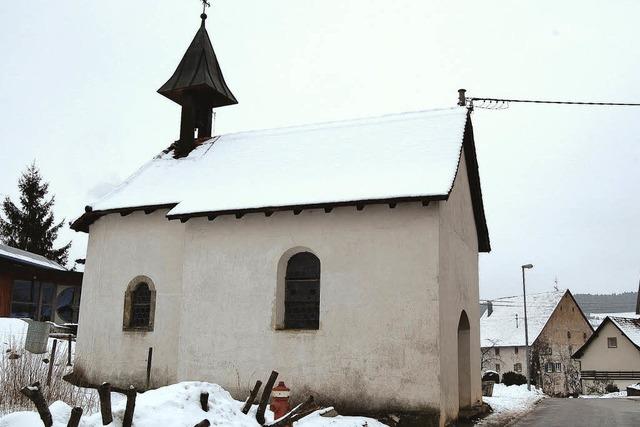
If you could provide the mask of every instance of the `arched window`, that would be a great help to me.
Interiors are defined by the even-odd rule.
[[[285,282],[285,304],[284,329],[319,329],[320,280],[320,261],[316,256],[309,252],[299,252],[291,257],[287,263]]]
[[[148,284],[142,282],[137,285],[132,294],[131,317],[131,327],[145,327],[149,325],[150,316],[151,294]]]
[[[125,303],[123,319],[123,329],[134,331],[153,331],[155,304],[155,287],[152,281],[146,276],[138,276],[131,281],[127,287],[125,295]]]

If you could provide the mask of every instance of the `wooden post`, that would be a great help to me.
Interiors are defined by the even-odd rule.
[[[71,356],[72,348],[72,334],[69,334],[68,337],[68,343],[67,362],[67,366],[72,366],[72,354]]]
[[[242,413],[247,414],[251,408],[262,384],[261,380],[257,380],[255,385],[249,396],[242,409]]]
[[[102,418],[103,425],[108,425],[113,421],[111,405],[111,388],[110,384],[105,382],[98,387],[98,391],[100,402],[100,406]]]
[[[208,392],[202,392],[200,395],[200,403],[203,411],[208,412],[209,410],[208,404],[209,394]]]
[[[54,339],[51,352],[49,363],[47,378],[47,382],[46,383],[48,387],[50,385],[53,367],[55,360],[55,356],[57,344],[57,339]]]
[[[71,411],[71,413],[70,418],[68,422],[67,427],[78,427],[83,411],[83,409],[79,407],[74,407]]]
[[[194,426],[195,427],[210,427],[211,424],[209,420],[208,419],[204,419],[204,420]]]
[[[269,425],[269,427],[284,427],[293,425],[293,423],[316,411],[317,408],[311,406],[314,400],[313,396],[309,396],[305,402],[299,405],[292,410],[287,414],[280,419]]]
[[[147,391],[150,387],[151,371],[152,364],[153,348],[149,346],[148,353],[147,364],[146,383],[146,387]]]
[[[264,425],[265,421],[265,417],[264,416],[270,395],[273,387],[278,376],[278,372],[272,371],[271,375],[264,388],[261,397],[257,411],[256,416],[256,420],[260,425]]]
[[[126,407],[123,419],[122,427],[132,427],[133,419],[135,408],[135,403],[137,394],[137,390],[134,386],[130,386],[129,390],[127,390],[126,397],[127,398]]]
[[[30,386],[24,387],[19,391],[32,401],[36,408],[45,427],[50,427],[53,425],[52,416],[50,412],[41,390],[40,383],[36,382]]]

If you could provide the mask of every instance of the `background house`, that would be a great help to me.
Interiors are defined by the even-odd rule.
[[[614,384],[621,390],[626,386],[640,381],[640,318],[640,286],[639,284],[638,297],[638,302],[635,315],[625,317],[607,316],[587,342],[572,356],[580,362],[582,389],[587,393],[603,393],[607,384]]]
[[[551,395],[565,395],[577,392],[579,387],[579,370],[573,363],[570,355],[591,336],[593,331],[587,319],[568,290],[527,295],[527,308],[531,363],[531,380],[541,386],[544,392]],[[526,375],[524,315],[523,296],[516,296],[492,300],[480,320],[483,370],[493,370],[502,372],[513,371]]]
[[[607,384],[614,384],[622,390],[628,385],[640,382],[640,319],[613,317],[607,317],[600,325],[589,340],[572,356],[580,362],[581,378],[582,386],[585,393],[603,393]]]
[[[77,322],[79,309],[82,278],[83,274],[79,272],[69,271],[62,266],[42,256],[0,244],[0,317],[12,317],[29,318],[42,321],[49,320],[58,323]]]

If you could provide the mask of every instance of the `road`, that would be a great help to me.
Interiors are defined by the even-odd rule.
[[[624,398],[612,399],[558,399],[548,398],[539,403],[533,411],[514,424],[514,427],[569,427],[573,426],[586,427],[624,427],[631,426],[636,427],[640,426],[640,399],[628,399]]]

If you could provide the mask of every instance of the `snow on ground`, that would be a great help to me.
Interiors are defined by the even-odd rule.
[[[15,344],[19,344],[22,346],[27,333],[28,324],[20,319],[6,318],[0,318],[0,352],[4,353],[8,349]]]
[[[233,427],[260,427],[255,420],[256,406],[246,415],[241,412],[242,402],[234,400],[229,393],[218,385],[202,382],[183,382],[142,393],[137,396],[133,422],[136,427],[152,427],[163,426],[190,427],[207,418],[213,425]],[[337,427],[384,427],[384,424],[370,418],[339,416],[331,418],[323,417],[317,412],[296,423],[294,427],[322,427],[326,426]],[[39,427],[43,425],[36,412],[17,412],[0,418],[0,427]],[[67,425],[71,409],[66,403],[58,401],[50,405],[55,427],[63,427]],[[110,426],[121,427],[127,399],[119,398],[112,402],[114,422]],[[102,427],[101,413],[96,413],[82,418],[80,427]],[[209,411],[205,412],[201,409],[199,399],[202,392],[209,392]],[[266,417],[268,422],[273,421],[273,414],[267,410]]]
[[[492,397],[483,396],[483,401],[491,406],[493,413],[488,416],[479,423],[479,425],[494,425],[492,424],[502,425],[512,419],[523,415],[533,408],[533,406],[545,397],[544,393],[539,389],[532,386],[531,391],[527,390],[527,385],[518,385],[506,386],[503,384],[495,384]]]
[[[627,393],[626,389],[621,391],[598,395],[580,395],[579,398],[625,398],[627,397]]]

